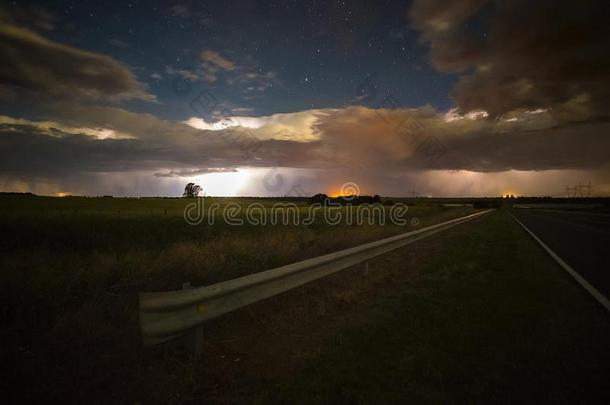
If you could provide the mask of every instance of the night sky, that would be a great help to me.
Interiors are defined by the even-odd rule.
[[[130,1],[112,2],[86,1],[4,2],[0,8],[0,159],[0,190],[50,194],[179,195],[187,181],[197,181],[208,195],[305,195],[336,191],[346,182],[356,183],[361,192],[388,195],[497,195],[502,194],[561,195],[569,184],[592,181],[596,195],[610,195],[610,142],[608,136],[610,89],[608,5],[601,1],[457,1],[416,1]]]

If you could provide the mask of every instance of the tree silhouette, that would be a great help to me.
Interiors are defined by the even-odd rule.
[[[191,182],[186,185],[183,195],[183,197],[188,198],[193,198],[198,197],[198,194],[202,191],[202,187]]]

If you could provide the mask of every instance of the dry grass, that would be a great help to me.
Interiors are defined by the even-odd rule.
[[[186,280],[198,286],[208,284],[271,268],[414,229],[410,226],[327,226],[320,222],[307,226],[189,226],[182,220],[180,207],[176,201],[156,200],[141,201],[90,199],[69,201],[70,205],[56,199],[30,200],[16,208],[14,198],[2,206],[1,222],[5,231],[1,236],[2,255],[0,259],[3,327],[2,341],[8,378],[3,381],[7,392],[17,393],[19,399],[72,402],[91,401],[91,396],[100,400],[138,398],[138,393],[130,391],[149,384],[138,380],[138,374],[158,377],[159,389],[168,391],[165,401],[179,403],[202,388],[195,376],[189,384],[189,375],[197,375],[197,367],[189,363],[179,365],[181,349],[175,344],[152,356],[141,348],[137,326],[137,292],[176,289]],[[358,285],[350,283],[329,293],[333,297],[318,297],[306,302],[307,310],[291,307],[285,315],[288,323],[332,312],[328,305],[349,306],[357,299]],[[409,214],[420,218],[421,226],[464,215],[464,210],[435,207],[414,207]],[[179,392],[173,393],[172,377],[156,369],[160,366],[180,376]],[[17,388],[28,380],[42,382],[22,391]],[[169,203],[168,215],[160,214]]]

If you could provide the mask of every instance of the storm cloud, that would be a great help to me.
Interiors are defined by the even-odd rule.
[[[435,68],[443,72],[459,73],[461,77],[451,93],[461,111],[486,110],[493,118],[516,110],[546,108],[568,121],[589,119],[608,118],[610,111],[610,41],[609,8],[607,2],[586,0],[582,1],[549,0],[531,1],[522,0],[510,1],[476,0],[459,1],[441,0],[416,0],[410,11],[410,24],[421,32],[421,40],[429,49],[430,61]]]
[[[0,86],[12,91],[51,97],[55,99],[83,99],[90,100],[107,99],[111,100],[132,99],[154,100],[155,96],[148,93],[144,85],[138,80],[128,66],[108,56],[79,49],[47,39],[28,29],[8,24],[0,24],[0,58],[2,62],[0,69]]]
[[[112,107],[74,107],[77,113],[59,123],[25,121],[1,117],[0,122],[0,172],[23,176],[30,175],[56,177],[72,172],[90,173],[135,172],[149,171],[157,177],[189,177],[210,173],[229,172],[241,167],[287,167],[316,170],[349,170],[356,172],[378,172],[391,176],[413,171],[440,170],[465,170],[479,172],[497,172],[513,170],[607,169],[607,152],[610,148],[610,124],[602,122],[559,125],[550,113],[542,111],[529,111],[501,120],[492,120],[482,115],[463,115],[437,112],[430,108],[410,109],[371,109],[360,107],[299,112],[292,118],[286,113],[250,121],[254,128],[238,126],[213,130],[196,128],[183,122],[161,120],[149,114],[135,113]],[[122,137],[103,137],[98,134],[122,134]],[[291,130],[287,132],[286,124],[291,123]]]

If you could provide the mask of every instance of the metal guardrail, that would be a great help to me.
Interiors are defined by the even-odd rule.
[[[481,216],[492,210],[487,210],[395,236],[265,271],[211,285],[191,289],[186,286],[180,291],[175,291],[139,294],[139,316],[144,345],[154,345],[189,333],[192,349],[198,353],[201,349],[201,323],[248,305],[276,295],[368,260],[446,229]]]

